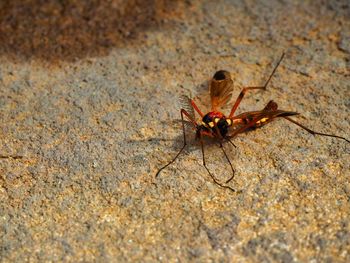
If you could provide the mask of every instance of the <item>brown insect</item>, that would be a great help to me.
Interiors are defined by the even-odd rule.
[[[180,112],[181,116],[183,132],[183,139],[184,143],[182,147],[175,157],[168,163],[164,166],[160,168],[156,174],[156,178],[160,172],[175,161],[187,145],[185,129],[185,123],[191,124],[196,133],[196,139],[200,141],[201,145],[203,165],[216,185],[234,191],[234,189],[227,185],[234,177],[235,172],[228,156],[223,146],[223,142],[228,141],[236,148],[231,139],[241,133],[261,127],[278,118],[283,118],[297,125],[313,135],[327,136],[342,139],[350,143],[349,139],[335,135],[317,132],[310,129],[290,118],[291,117],[300,113],[289,111],[279,110],[277,103],[271,100],[262,110],[258,111],[247,112],[234,116],[235,112],[247,91],[256,89],[265,90],[281,62],[284,56],[284,52],[267,80],[264,86],[244,87],[237,98],[227,118],[219,109],[227,104],[231,100],[233,88],[233,83],[229,71],[221,70],[216,72],[210,82],[209,87],[211,102],[211,111],[204,115],[191,98],[185,97],[182,101],[187,105],[186,109],[182,108]],[[210,171],[206,165],[205,159],[203,137],[206,136],[210,137],[217,141],[231,167],[232,175],[224,184],[218,181]],[[198,113],[202,119],[198,124],[195,120],[194,110]]]

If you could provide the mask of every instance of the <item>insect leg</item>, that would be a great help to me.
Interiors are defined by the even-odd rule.
[[[191,99],[190,101],[192,106],[197,112],[201,117],[202,119],[204,115],[205,114],[203,114],[195,103],[194,100]]]
[[[349,144],[350,142],[348,139],[347,139],[343,137],[335,135],[323,133],[317,132],[310,129],[299,123],[292,119],[288,117],[282,117],[293,123],[304,129],[313,135],[317,135],[324,136],[332,137],[342,139],[348,142]]]
[[[226,136],[225,139],[231,143],[231,145],[232,145],[236,148],[238,147],[231,141],[229,137]]]
[[[234,192],[235,192],[235,190],[229,186],[224,185],[222,184],[218,181],[217,180],[211,173],[206,165],[205,158],[204,149],[204,145],[203,140],[201,135],[200,140],[202,152],[202,155],[203,165],[207,171],[214,182],[214,183],[223,188],[226,188]]]
[[[221,133],[216,123],[215,124],[215,128],[217,133],[219,137],[218,139],[217,137],[220,147],[222,150],[226,158],[230,165],[232,172],[232,176],[225,182],[228,183],[234,178],[234,176],[235,172],[230,160],[229,159],[229,158],[226,153],[223,146],[222,141],[224,138]],[[236,147],[229,138],[225,138],[229,141]]]
[[[244,87],[243,89],[237,98],[232,108],[230,113],[229,118],[231,118],[233,117],[235,112],[239,105],[245,94],[248,90],[259,89],[266,90],[267,87],[272,77],[276,71],[281,62],[284,57],[285,53],[283,53],[277,64],[270,75],[266,82],[264,86],[260,86]]]
[[[181,114],[182,123],[183,133],[183,141],[184,143],[182,147],[175,157],[168,163],[164,166],[159,169],[155,177],[158,177],[161,171],[167,167],[175,161],[184,149],[187,144],[186,137],[184,122],[184,115],[189,119],[192,124],[196,127],[197,125],[196,123],[187,111],[183,109],[182,108],[180,112]]]
[[[226,184],[230,182],[234,177],[235,173],[235,171],[229,158],[225,151],[225,150],[222,143],[220,141],[220,147],[222,150],[231,168],[232,172],[232,176],[225,182]]]

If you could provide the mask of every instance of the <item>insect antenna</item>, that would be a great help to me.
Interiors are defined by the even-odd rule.
[[[345,140],[346,141],[349,143],[350,143],[350,141],[344,137],[339,136],[330,134],[322,133],[314,131],[308,128],[292,119],[288,117],[282,117],[289,121],[295,124],[304,129],[313,135],[317,135],[324,136],[332,137]]]

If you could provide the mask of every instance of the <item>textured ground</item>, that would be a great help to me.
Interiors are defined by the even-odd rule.
[[[47,261],[121,262],[125,261],[272,262],[350,262],[350,144],[344,141],[323,137],[314,137],[294,125],[282,120],[235,138],[236,149],[225,145],[236,170],[236,177],[230,184],[237,192],[220,189],[213,184],[201,163],[201,151],[194,141],[185,153],[155,180],[154,175],[158,169],[173,157],[181,146],[182,133],[178,122],[180,104],[177,99],[182,94],[202,94],[211,75],[218,69],[230,69],[235,81],[235,97],[243,86],[263,84],[282,52],[287,54],[266,92],[253,92],[247,95],[238,112],[260,109],[272,98],[281,108],[303,113],[297,120],[316,130],[350,137],[350,6],[348,1],[214,1],[190,1],[183,3],[151,2],[136,8],[124,7],[121,1],[108,1],[112,6],[95,1],[62,7],[66,1],[51,1],[46,4],[28,0],[23,8],[14,0],[11,5],[1,4],[0,39],[1,62],[0,67],[0,177],[0,257],[2,262]],[[206,148],[209,167],[222,182],[230,176],[229,167],[219,148],[212,144]],[[119,10],[119,17],[113,17],[113,8]]]

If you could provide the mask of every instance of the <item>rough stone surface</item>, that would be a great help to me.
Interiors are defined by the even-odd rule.
[[[236,189],[235,193],[216,187],[202,165],[200,146],[192,141],[185,153],[155,179],[156,170],[172,158],[182,145],[182,133],[178,121],[180,104],[177,99],[182,94],[200,95],[206,88],[207,81],[217,69],[231,70],[235,83],[235,97],[243,86],[263,84],[283,51],[286,56],[266,92],[249,92],[239,107],[239,112],[262,109],[271,98],[283,109],[302,113],[297,120],[315,130],[349,137],[350,103],[350,50],[349,46],[350,24],[349,1],[189,1],[174,5],[163,4],[162,17],[151,26],[132,27],[138,32],[131,38],[116,35],[112,27],[92,26],[91,30],[104,30],[101,36],[111,39],[107,47],[96,39],[89,47],[77,48],[86,38],[79,38],[79,28],[83,28],[88,40],[100,37],[83,24],[79,27],[76,23],[88,23],[89,18],[68,20],[70,13],[53,12],[62,1],[51,0],[46,8],[40,1],[26,1],[43,5],[38,14],[39,20],[29,19],[28,23],[39,21],[31,39],[27,38],[23,26],[16,18],[1,21],[0,35],[14,38],[9,42],[1,42],[0,91],[0,257],[3,262],[43,261],[122,262],[126,261],[199,262],[350,262],[350,143],[327,137],[314,137],[291,123],[280,120],[262,128],[239,136],[234,141],[238,148],[224,145],[237,173],[230,185]],[[229,167],[220,149],[209,142],[206,148],[208,166],[221,182],[230,176]],[[49,37],[58,36],[48,29],[40,35],[40,23],[59,23],[62,17],[68,27],[59,28],[63,48],[72,48],[60,56]],[[109,6],[92,0],[88,15],[106,15],[107,21],[114,21],[110,12],[103,12]],[[22,18],[26,12],[15,5],[6,9]],[[22,47],[18,53],[10,48],[11,44]],[[139,21],[148,25],[148,17]],[[8,34],[12,26],[16,35]],[[28,41],[29,48],[19,41]],[[117,5],[122,1],[108,1]],[[133,15],[141,13],[143,7]]]

